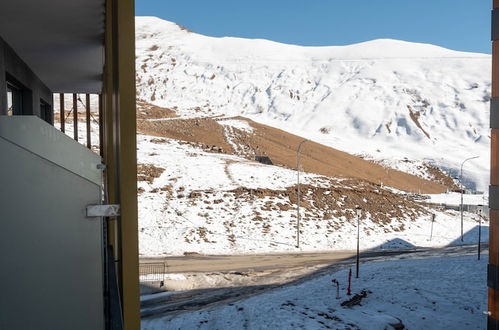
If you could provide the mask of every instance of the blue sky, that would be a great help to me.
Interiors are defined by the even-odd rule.
[[[435,44],[448,48],[457,50],[490,53],[490,13],[492,0],[297,0],[175,0],[136,0],[136,16],[155,16],[175,22],[201,34],[212,36],[229,36],[249,38],[262,38],[292,44],[316,46],[329,45],[343,45],[381,38],[388,38]]]

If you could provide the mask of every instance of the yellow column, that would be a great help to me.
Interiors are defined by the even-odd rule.
[[[106,61],[103,97],[105,126],[104,149],[109,199],[109,203],[116,203],[121,205],[121,216],[110,222],[109,231],[109,240],[115,249],[120,285],[125,329],[140,329],[139,275],[138,270],[138,234],[137,189],[136,173],[137,169],[136,148],[135,51],[135,16],[133,0],[108,0],[106,4]]]

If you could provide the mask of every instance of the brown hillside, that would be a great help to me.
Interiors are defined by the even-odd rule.
[[[292,169],[296,168],[296,150],[299,143],[304,140],[303,138],[275,128],[254,122],[242,117],[233,118],[246,121],[254,128],[254,133],[249,133],[236,129],[232,130],[231,141],[240,147],[236,151],[228,142],[224,127],[218,123],[216,118],[173,119],[160,121],[138,120],[138,126],[139,133],[176,139],[213,146],[220,148],[225,152],[239,155],[253,160],[256,155],[268,155],[274,164]],[[413,175],[386,168],[347,153],[313,142],[309,141],[303,145],[301,155],[301,166],[304,171],[332,177],[359,178],[373,183],[386,185],[409,192],[430,193],[443,193],[449,188],[444,185],[419,178]]]
[[[176,117],[175,111],[171,109],[158,107],[154,105],[141,101],[137,101],[137,119],[150,119],[167,118],[171,118]]]
[[[441,193],[447,190],[446,186],[417,177],[397,170],[389,169],[341,151],[308,140],[302,147],[300,162],[304,171],[335,177],[342,177],[359,178],[374,183],[387,185],[404,191],[426,193]],[[290,168],[296,168],[296,148],[303,138],[280,130],[245,119],[256,129],[254,136],[250,137],[251,145],[258,146],[260,150],[270,156],[274,164],[283,165]]]
[[[193,119],[181,119],[158,121],[138,120],[137,125],[138,132],[141,133],[154,136],[163,137],[192,142],[205,144],[211,146],[215,146],[229,153],[234,153],[233,149],[226,141],[223,128],[218,122],[210,118],[197,118]]]

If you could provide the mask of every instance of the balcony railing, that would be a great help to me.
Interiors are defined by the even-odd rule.
[[[62,93],[58,94],[54,94],[54,126],[67,135],[72,137],[78,142],[84,145],[89,149],[100,154],[102,149],[103,133],[103,127],[102,122],[103,118],[102,109],[102,96],[97,94],[67,94]]]

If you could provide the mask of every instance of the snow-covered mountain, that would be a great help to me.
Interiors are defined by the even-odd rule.
[[[222,115],[241,115],[350,153],[361,154],[390,166],[410,170],[406,159],[431,163],[457,174],[461,163],[467,157],[479,155],[479,159],[471,161],[465,165],[464,177],[468,187],[484,190],[488,184],[489,150],[490,141],[488,123],[489,112],[491,55],[458,52],[431,45],[392,40],[377,40],[348,46],[332,47],[306,47],[287,45],[265,40],[253,40],[237,38],[214,38],[193,33],[173,23],[150,17],[136,17],[137,75],[138,99],[158,105],[173,108],[180,117],[192,117]]]

